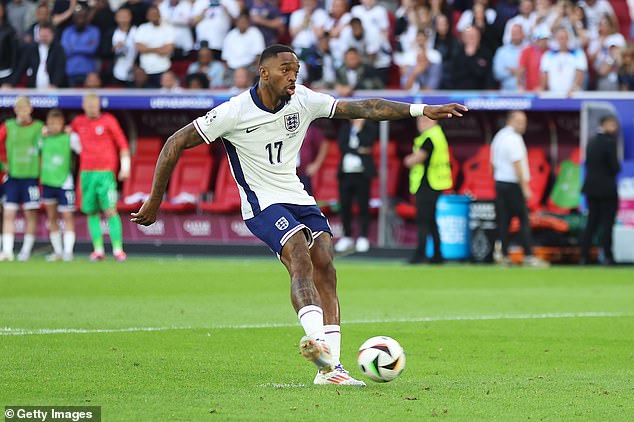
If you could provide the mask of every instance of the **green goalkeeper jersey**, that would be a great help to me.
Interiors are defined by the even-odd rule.
[[[38,144],[44,124],[39,120],[35,120],[28,126],[20,126],[15,119],[9,119],[5,122],[6,132],[6,144],[7,158],[9,169],[9,176],[13,178],[38,178],[40,169],[39,162],[39,149]]]
[[[65,132],[59,134],[43,137],[41,141],[41,169],[40,180],[43,185],[54,187],[62,187],[71,172],[71,136]]]

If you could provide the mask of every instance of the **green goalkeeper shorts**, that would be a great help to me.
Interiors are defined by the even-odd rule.
[[[81,211],[86,214],[94,214],[109,209],[115,209],[117,201],[117,184],[114,175],[111,171],[82,171],[80,174],[80,181],[82,194],[81,207]]]

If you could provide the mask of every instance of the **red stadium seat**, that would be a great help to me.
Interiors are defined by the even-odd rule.
[[[136,139],[135,151],[134,155],[137,157],[151,158],[156,159],[161,151],[163,144],[163,139],[156,137],[140,137]]]
[[[137,211],[143,202],[150,194],[156,162],[155,158],[143,157],[136,157],[132,157],[130,177],[123,183],[122,199],[117,204],[118,211],[128,212]],[[79,195],[79,187],[77,190]]]
[[[490,145],[483,145],[474,156],[465,161],[463,165],[463,173],[464,179],[461,187],[459,191],[460,194],[469,195],[478,200],[490,200],[495,199],[495,188],[490,161]]]
[[[318,172],[313,176],[312,181],[314,197],[324,212],[332,212],[332,207],[337,205],[339,201],[338,174],[338,169],[341,157],[336,141],[329,141],[329,147],[327,156]]]
[[[530,148],[528,151],[528,156],[530,176],[530,180],[529,185],[532,193],[532,197],[527,204],[529,210],[534,211],[539,208],[545,192],[550,176],[550,165],[547,160],[545,152],[540,148]]]
[[[201,154],[199,150],[198,153],[191,152],[182,155],[174,170],[171,179],[168,193],[169,201],[163,203],[159,209],[170,212],[187,212],[194,211],[201,199],[201,196],[207,193],[209,189],[210,179],[213,163],[212,157],[207,153]]]
[[[240,210],[241,200],[237,185],[232,175],[228,159],[225,156],[220,163],[212,201],[208,202],[204,202],[200,204],[201,210],[206,212],[219,214],[232,213],[236,212]]]

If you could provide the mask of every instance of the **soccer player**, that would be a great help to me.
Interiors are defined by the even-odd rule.
[[[306,193],[295,172],[296,157],[310,123],[318,118],[393,120],[425,115],[434,119],[460,116],[465,107],[457,104],[429,106],[374,99],[351,101],[338,100],[328,95],[314,92],[296,83],[299,67],[298,57],[290,47],[275,44],[263,50],[259,64],[259,84],[221,104],[171,136],[161,151],[156,168],[150,197],[130,221],[147,226],[154,222],[171,173],[182,151],[218,138],[222,139],[242,200],[242,215],[249,229],[275,252],[290,274],[292,303],[306,334],[299,345],[302,355],[318,366],[314,384],[366,385],[351,377],[339,362],[341,341],[339,307],[336,289],[336,276],[333,260],[332,232],[327,220],[316,205],[314,198]]]
[[[79,138],[76,133],[66,133],[65,128],[64,114],[58,109],[51,109],[47,115],[46,126],[40,143],[41,153],[41,167],[40,180],[42,187],[42,201],[45,205],[48,221],[49,236],[53,249],[53,253],[46,257],[48,261],[71,261],[73,257],[73,252],[75,240],[74,221],[75,201],[75,192],[72,171],[72,152],[79,154],[81,150]],[[58,212],[62,214],[64,225],[63,240],[58,223]]]
[[[94,249],[90,256],[90,261],[100,261],[105,259],[105,253],[101,227],[100,212],[104,214],[108,223],[110,239],[112,244],[113,255],[117,261],[125,261],[127,257],[123,250],[122,231],[122,224],[116,209],[117,193],[117,182],[115,178],[115,170],[120,167],[118,179],[122,181],[128,178],[130,171],[130,154],[127,140],[120,126],[114,116],[109,113],[102,113],[100,107],[100,99],[96,94],[90,93],[83,97],[82,106],[85,114],[75,118],[71,125],[73,131],[79,135],[81,144],[80,165],[80,179],[82,195],[81,211],[87,215],[88,227]]]
[[[0,127],[0,143],[6,142],[6,147],[8,167],[8,179],[4,185],[5,193],[5,199],[3,220],[2,251],[0,255],[0,261],[14,261],[14,238],[16,214],[21,204],[24,211],[26,222],[26,228],[22,248],[18,255],[19,262],[29,260],[35,239],[37,220],[37,212],[40,205],[40,195],[38,180],[40,169],[38,141],[43,127],[43,122],[32,118],[32,108],[29,98],[21,96],[16,99],[14,106],[15,118],[6,120]]]

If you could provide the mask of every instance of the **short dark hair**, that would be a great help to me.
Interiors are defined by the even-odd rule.
[[[47,29],[52,30],[50,31],[54,32],[54,26],[49,22],[44,22],[40,24],[38,30]]]
[[[275,58],[280,53],[288,52],[294,54],[296,54],[294,50],[290,47],[286,45],[278,44],[274,44],[264,49],[261,55],[259,60],[260,64],[267,60],[271,58]]]
[[[57,108],[52,108],[47,114],[47,119],[50,118],[59,118],[64,119],[64,115],[62,111],[61,110]]]
[[[599,121],[600,123],[600,125],[602,125],[609,121],[614,121],[618,124],[618,120],[616,116],[612,114],[608,114],[601,117]]]

